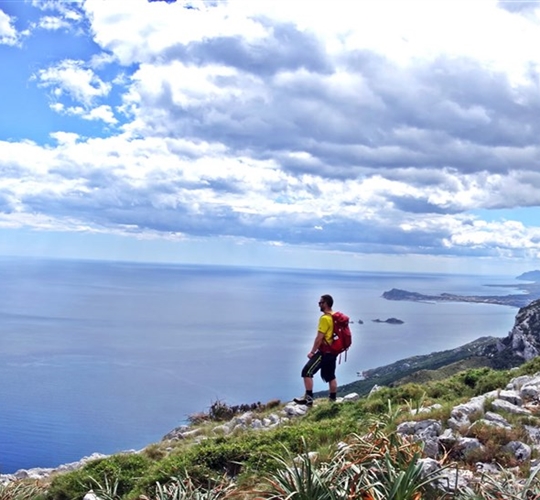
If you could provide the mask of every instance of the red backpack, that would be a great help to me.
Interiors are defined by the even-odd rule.
[[[352,344],[352,336],[349,324],[349,317],[341,312],[335,312],[332,314],[333,322],[333,340],[331,344],[325,344],[323,351],[338,355],[345,352],[345,362],[346,360],[346,352]]]

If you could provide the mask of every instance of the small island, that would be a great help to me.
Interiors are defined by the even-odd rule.
[[[378,323],[398,324],[404,324],[404,321],[393,317],[392,317],[385,320],[377,319],[371,321]]]

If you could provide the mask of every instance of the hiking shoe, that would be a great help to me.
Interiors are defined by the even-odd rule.
[[[293,400],[296,404],[305,405],[309,407],[311,407],[313,404],[313,397],[306,395],[305,395],[300,398],[294,398]]]

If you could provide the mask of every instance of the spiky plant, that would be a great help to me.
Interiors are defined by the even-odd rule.
[[[103,480],[99,481],[95,478],[89,475],[89,480],[93,485],[92,492],[101,500],[119,500],[120,496],[118,492],[119,480],[116,478],[112,480],[107,477],[107,475],[103,475]]]
[[[350,498],[349,494],[351,487],[350,483],[353,475],[344,473],[348,465],[342,461],[342,457],[337,456],[329,462],[318,463],[315,458],[306,452],[294,458],[287,452],[288,458],[283,458],[278,456],[274,456],[280,467],[278,471],[266,478],[269,487],[267,491],[261,492],[262,498],[273,499],[277,498],[301,500],[342,500]]]
[[[426,475],[419,460],[420,455],[416,453],[408,464],[403,464],[396,462],[390,454],[386,453],[384,459],[374,461],[368,469],[369,472],[368,479],[373,484],[377,486],[372,489],[376,500],[418,500],[424,497],[425,489],[438,477],[439,471]]]
[[[0,484],[0,500],[31,500],[39,497],[44,494],[44,488],[37,483],[32,482],[32,483],[21,481],[13,481],[5,484]]]
[[[164,484],[158,483],[156,484],[154,500],[226,500],[234,492],[235,488],[234,484],[229,480],[225,478],[213,485],[210,485],[206,488],[196,484],[186,471],[184,473],[174,477],[168,482]]]
[[[498,478],[485,474],[475,487],[468,487],[464,489],[459,498],[461,500],[475,500],[479,499],[486,500],[536,500],[540,499],[540,465],[532,469],[527,479],[521,479],[510,471],[502,471]]]

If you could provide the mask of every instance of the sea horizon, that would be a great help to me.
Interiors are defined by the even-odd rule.
[[[513,276],[460,275],[441,273],[412,273],[164,263],[26,258],[0,258],[1,327],[0,374],[4,382],[0,394],[0,473],[10,473],[22,468],[51,467],[74,461],[95,452],[107,454],[142,447],[157,441],[173,428],[185,422],[190,414],[206,410],[217,399],[232,405],[277,399],[285,401],[304,392],[299,372],[314,336],[319,313],[316,300],[325,292],[334,295],[336,309],[352,317],[353,345],[346,362],[337,367],[340,386],[357,380],[356,372],[382,366],[408,357],[456,347],[486,335],[506,337],[519,309],[491,304],[393,302],[381,298],[382,292],[395,287],[423,293],[498,294],[495,285],[519,284]],[[402,318],[404,325],[375,324],[374,319]],[[317,377],[315,390],[324,390],[326,385]]]

